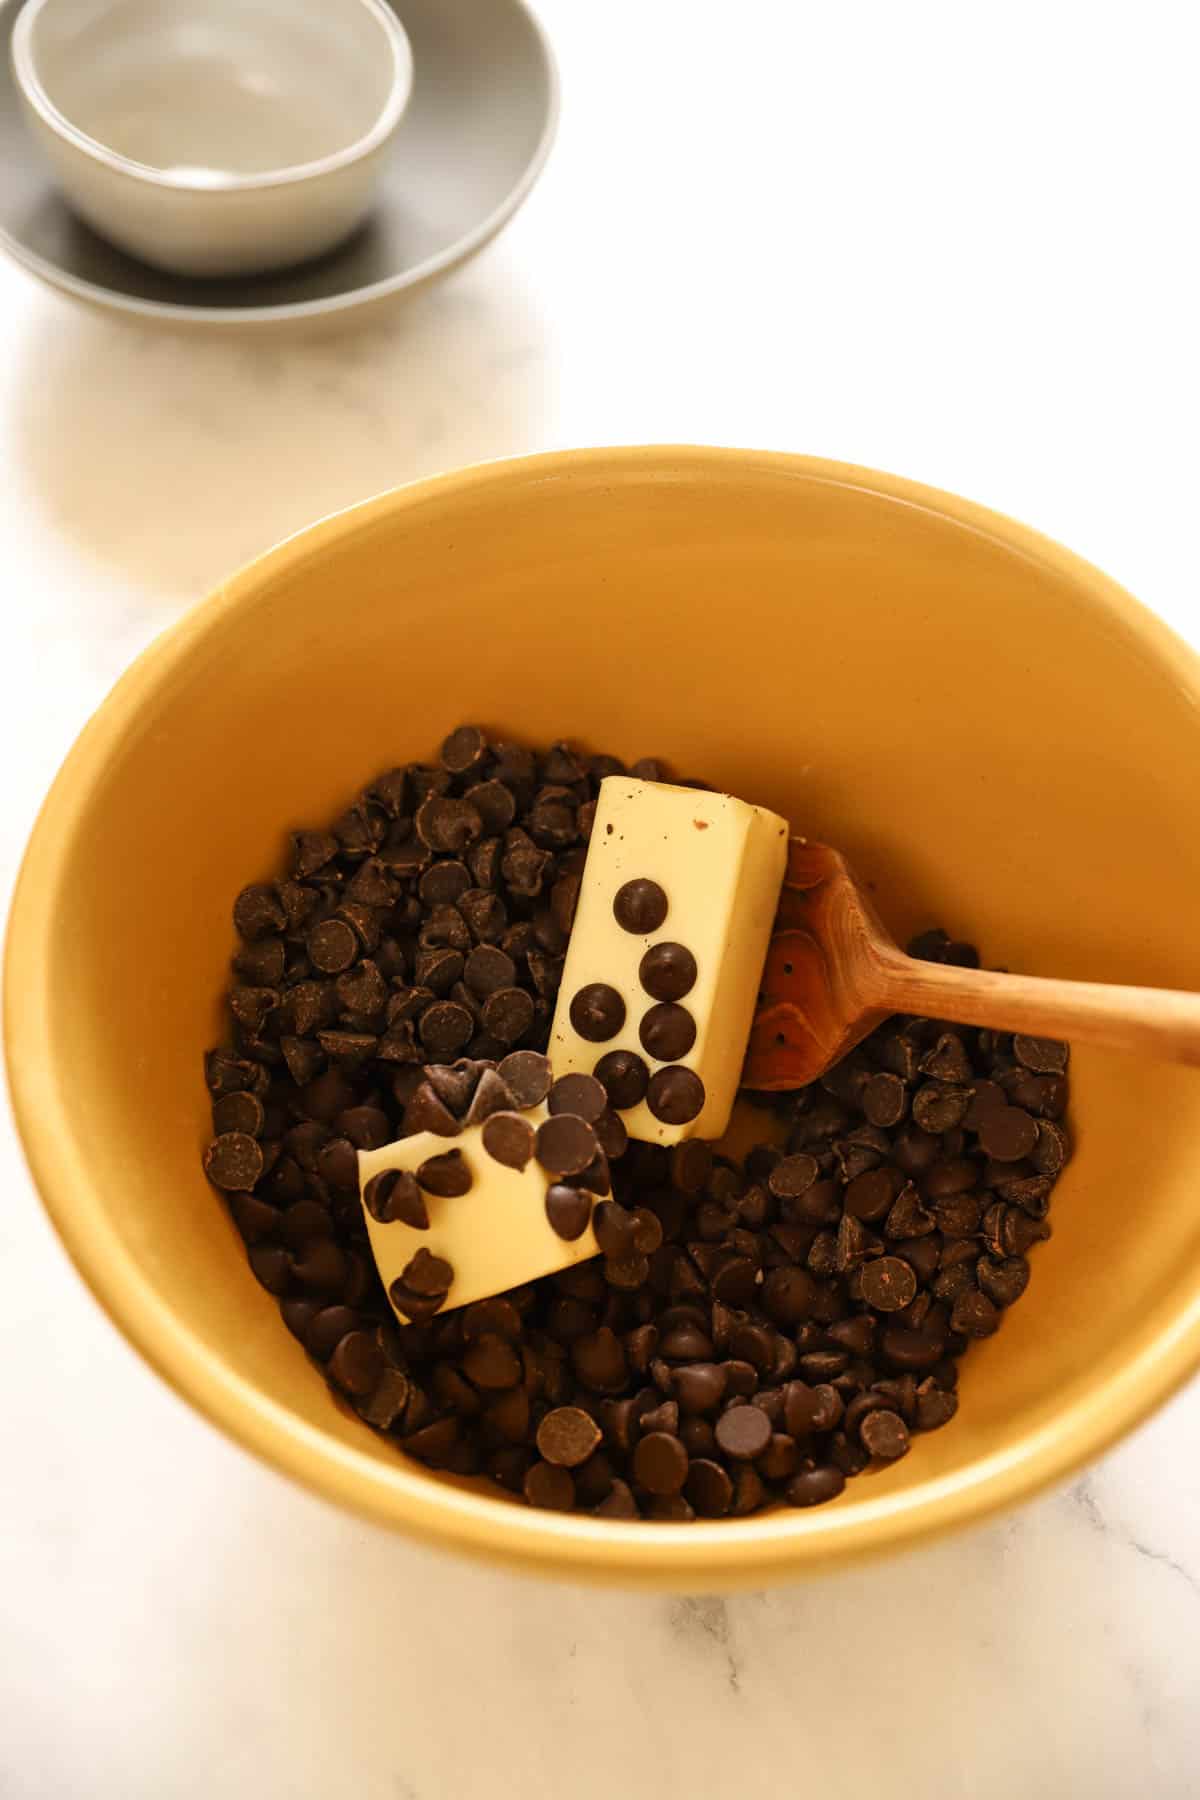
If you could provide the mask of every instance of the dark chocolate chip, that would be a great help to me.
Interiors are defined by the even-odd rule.
[[[536,1155],[539,1162],[553,1175],[564,1177],[581,1175],[596,1158],[598,1145],[594,1129],[583,1120],[568,1113],[543,1120],[536,1133]]]
[[[462,775],[478,767],[487,754],[488,746],[486,736],[478,727],[466,725],[459,727],[446,737],[441,747],[440,758],[443,768],[452,775]]]
[[[517,1170],[524,1170],[534,1152],[535,1130],[529,1120],[516,1111],[494,1113],[484,1121],[481,1136],[482,1146],[488,1155],[504,1166]]]
[[[625,930],[636,935],[647,935],[659,929],[667,917],[668,901],[666,893],[659,884],[647,878],[637,878],[624,883],[613,900],[613,910],[617,923]]]
[[[571,1474],[567,1469],[542,1461],[534,1463],[525,1476],[523,1486],[524,1495],[530,1505],[549,1510],[571,1511],[575,1504],[575,1487]]]
[[[470,786],[466,791],[465,799],[474,806],[481,818],[490,842],[495,843],[512,824],[516,813],[516,801],[510,789],[501,781],[493,779]]]
[[[868,1121],[874,1126],[885,1129],[895,1126],[903,1117],[907,1108],[907,1094],[904,1083],[896,1074],[885,1072],[872,1076],[863,1087],[859,1102]]]
[[[440,1062],[450,1062],[467,1046],[475,1032],[475,1023],[469,1011],[456,1001],[442,1000],[430,1005],[421,1015],[418,1030],[421,1041],[432,1058]]]
[[[484,1029],[502,1044],[517,1044],[533,1025],[534,1017],[533,995],[525,994],[524,988],[497,988],[496,994],[489,994],[484,1004]]]
[[[691,1069],[673,1064],[659,1070],[651,1077],[647,1091],[647,1103],[652,1114],[661,1121],[670,1125],[686,1124],[698,1116],[703,1109],[705,1101],[705,1091],[701,1079]]]
[[[262,1147],[255,1138],[244,1132],[232,1131],[217,1137],[209,1145],[204,1154],[204,1170],[211,1184],[225,1191],[247,1191],[253,1188],[263,1171],[264,1163]]]
[[[647,1011],[640,1022],[639,1035],[642,1046],[650,1057],[662,1062],[677,1062],[688,1054],[696,1040],[696,1026],[694,1018],[685,1007],[670,1002],[658,1004]]]
[[[1050,1074],[1061,1074],[1066,1070],[1069,1052],[1066,1044],[1055,1040],[1040,1038],[1018,1033],[1013,1036],[1013,1053],[1019,1063],[1035,1073]]]
[[[915,1296],[917,1289],[917,1278],[909,1263],[897,1256],[884,1256],[865,1264],[858,1277],[859,1287],[863,1301],[874,1310],[888,1313],[902,1310]]]
[[[689,1462],[687,1451],[677,1437],[662,1431],[651,1431],[640,1439],[634,1452],[632,1466],[635,1481],[648,1492],[657,1496],[672,1496],[681,1492],[688,1474]]]
[[[765,1411],[753,1404],[745,1405],[740,1403],[727,1408],[718,1421],[715,1429],[717,1444],[725,1455],[736,1461],[750,1461],[761,1455],[770,1441],[772,1433],[771,1423]]]
[[[835,1498],[844,1490],[846,1477],[839,1468],[831,1464],[803,1466],[790,1480],[786,1489],[786,1499],[791,1506],[807,1507],[826,1503]]]
[[[564,1468],[577,1468],[591,1457],[601,1441],[601,1430],[590,1414],[577,1407],[557,1407],[545,1415],[537,1429],[536,1442],[538,1450],[547,1463]]]
[[[1038,1143],[1039,1124],[1030,1114],[1017,1107],[1008,1105],[990,1109],[980,1122],[978,1129],[980,1146],[988,1156],[997,1161],[1012,1162],[1028,1157]]]
[[[461,1151],[456,1148],[425,1159],[417,1168],[416,1179],[425,1192],[440,1198],[455,1198],[467,1193],[473,1184],[471,1170]]]
[[[904,1455],[910,1447],[909,1433],[903,1419],[896,1412],[889,1410],[872,1410],[860,1421],[859,1434],[864,1447],[873,1457],[889,1460],[894,1460]]]
[[[594,1126],[608,1108],[609,1102],[605,1088],[596,1077],[580,1073],[572,1073],[559,1078],[553,1085],[547,1098],[550,1115],[574,1114]]]
[[[540,1052],[529,1050],[518,1050],[506,1055],[498,1065],[497,1073],[511,1091],[518,1108],[530,1108],[539,1104],[547,1098],[553,1080],[548,1058]]]
[[[259,1097],[252,1092],[242,1091],[222,1096],[214,1102],[212,1110],[213,1126],[218,1137],[235,1134],[256,1138],[262,1136],[265,1119],[265,1110]]]
[[[523,1364],[517,1349],[503,1336],[494,1332],[484,1332],[469,1345],[462,1358],[462,1370],[474,1387],[490,1391],[499,1391],[516,1388],[522,1378]]]
[[[434,1255],[422,1246],[402,1271],[401,1280],[411,1293],[427,1296],[444,1295],[448,1292],[454,1277],[453,1267],[447,1260]]]
[[[314,928],[306,940],[306,948],[309,960],[314,968],[328,974],[336,974],[348,969],[360,952],[359,940],[351,926],[341,919],[328,919]]]
[[[672,942],[662,942],[649,949],[642,958],[639,967],[639,978],[644,991],[658,1001],[677,1001],[690,992],[697,978],[697,966],[694,956],[685,946]]]
[[[579,1036],[590,1042],[603,1042],[616,1035],[624,1024],[626,1013],[625,1002],[615,988],[605,983],[593,983],[585,986],[576,993],[570,1004],[570,1021]]]
[[[468,1128],[480,1125],[497,1113],[516,1111],[514,1095],[495,1069],[485,1068],[480,1076],[464,1120],[464,1126]]]
[[[638,1105],[645,1096],[649,1080],[649,1071],[641,1058],[631,1051],[612,1051],[601,1057],[592,1072],[605,1088],[610,1105],[617,1110],[625,1110]]]
[[[417,1180],[410,1172],[392,1169],[380,1172],[367,1183],[363,1191],[363,1202],[370,1215],[380,1223],[400,1222],[416,1230],[429,1229],[429,1216]]]
[[[565,1241],[575,1241],[586,1231],[591,1217],[593,1203],[589,1195],[574,1187],[556,1182],[548,1188],[545,1201],[545,1209],[548,1222],[556,1234]]]
[[[882,1219],[889,1214],[896,1196],[898,1178],[894,1178],[892,1172],[884,1167],[864,1172],[851,1181],[845,1191],[845,1210],[861,1220],[872,1222]]]
[[[797,1198],[807,1193],[816,1180],[819,1173],[818,1163],[812,1155],[803,1152],[783,1157],[770,1171],[767,1184],[771,1193],[780,1199]]]
[[[373,1336],[362,1330],[352,1330],[340,1339],[329,1360],[328,1371],[332,1382],[345,1393],[355,1397],[366,1397],[372,1393],[384,1372],[384,1358]]]
[[[513,989],[517,972],[512,958],[494,944],[479,944],[470,953],[465,961],[462,978],[472,993],[484,999],[500,991]]]
[[[929,1081],[919,1088],[914,1095],[911,1106],[913,1120],[921,1129],[933,1134],[939,1134],[961,1125],[971,1104],[971,1089]]]

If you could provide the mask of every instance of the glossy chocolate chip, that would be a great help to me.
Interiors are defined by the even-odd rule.
[[[697,966],[693,954],[683,945],[672,942],[664,942],[651,947],[642,958],[639,967],[639,978],[644,991],[658,1001],[678,1001],[691,992],[697,978]]]
[[[580,1073],[571,1073],[560,1078],[553,1084],[548,1097],[548,1109],[551,1115],[574,1114],[594,1126],[609,1107],[609,1098],[605,1087],[596,1077]]]
[[[204,1169],[211,1183],[223,1191],[247,1191],[253,1188],[264,1170],[263,1149],[256,1139],[244,1132],[232,1131],[215,1138],[204,1152]]]
[[[415,1176],[408,1171],[396,1170],[385,1170],[373,1177],[363,1189],[363,1202],[371,1216],[380,1223],[400,1222],[415,1230],[428,1230],[429,1219],[425,1201]]]
[[[509,1053],[498,1064],[497,1072],[512,1093],[517,1107],[525,1109],[539,1105],[547,1098],[552,1082],[552,1075],[549,1060],[543,1053],[532,1050],[518,1050]]]
[[[738,1404],[727,1409],[718,1420],[715,1430],[717,1445],[724,1454],[736,1461],[750,1461],[761,1455],[770,1441],[772,1433],[771,1423],[765,1411],[754,1405]]]
[[[554,1183],[548,1188],[545,1200],[546,1217],[555,1234],[566,1242],[576,1241],[586,1231],[591,1217],[593,1204],[591,1196],[577,1188],[561,1183]]]
[[[600,1058],[592,1072],[605,1088],[610,1106],[619,1111],[637,1106],[645,1096],[649,1081],[649,1071],[641,1058],[631,1051],[612,1051]]]
[[[561,1177],[578,1176],[596,1159],[599,1147],[594,1130],[582,1119],[570,1114],[547,1118],[539,1127],[536,1136],[536,1155],[538,1160],[551,1174]]]
[[[460,1150],[453,1149],[427,1158],[419,1165],[416,1172],[417,1181],[425,1192],[440,1198],[456,1198],[470,1191],[472,1184],[471,1168]]]
[[[666,893],[659,884],[647,878],[637,878],[627,882],[618,890],[613,902],[613,912],[617,922],[627,932],[639,935],[647,935],[659,929],[667,917],[668,901]]]
[[[686,1449],[677,1437],[662,1431],[651,1431],[641,1438],[634,1452],[632,1465],[635,1481],[650,1494],[669,1497],[682,1491],[688,1473],[689,1461]]]
[[[519,1112],[496,1112],[487,1119],[482,1126],[481,1141],[485,1152],[501,1165],[517,1170],[524,1169],[534,1153],[535,1131],[530,1121]]]
[[[617,1034],[624,1024],[626,1013],[625,1003],[618,991],[606,983],[593,983],[585,986],[576,993],[570,1004],[569,1014],[572,1025],[579,1036],[590,1042],[604,1042]]]
[[[651,1113],[662,1122],[671,1125],[687,1124],[702,1112],[705,1101],[705,1090],[700,1077],[685,1067],[674,1065],[659,1070],[650,1078],[646,1098]]]
[[[600,1444],[602,1432],[590,1414],[577,1407],[566,1406],[554,1409],[545,1415],[537,1429],[536,1441],[538,1450],[546,1462],[561,1467],[574,1469],[586,1462]]]
[[[667,1001],[650,1008],[641,1019],[639,1027],[639,1039],[648,1056],[657,1061],[672,1063],[680,1061],[693,1047],[696,1037],[696,1023],[690,1012],[684,1007]]]

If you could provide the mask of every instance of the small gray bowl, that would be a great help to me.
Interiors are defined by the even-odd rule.
[[[381,0],[321,0],[318,7],[287,0],[91,0],[26,0],[11,35],[12,64],[27,122],[76,212],[111,242],[155,267],[198,278],[282,269],[328,252],[359,226],[369,211],[412,87],[414,59],[397,14]]]

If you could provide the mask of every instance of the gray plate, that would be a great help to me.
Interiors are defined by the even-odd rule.
[[[316,321],[374,305],[420,286],[477,253],[508,220],[532,187],[550,149],[557,118],[557,79],[546,37],[521,0],[390,0],[413,45],[415,83],[373,220],[344,247],[295,271],[248,280],[194,281],[154,271],[113,248],[76,219],[58,193],[21,121],[9,61],[9,39],[22,0],[8,0],[0,14],[0,245],[46,282],[94,305],[183,325],[220,328]]]

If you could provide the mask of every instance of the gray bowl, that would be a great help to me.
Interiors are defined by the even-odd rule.
[[[412,44],[415,73],[412,97],[392,147],[374,215],[354,238],[321,260],[271,276],[216,281],[180,278],[152,269],[109,245],[76,217],[58,191],[38,150],[26,134],[9,63],[9,40],[22,0],[7,0],[0,8],[0,245],[39,278],[82,302],[163,323],[211,329],[338,323],[419,288],[474,256],[501,229],[531,190],[551,147],[557,120],[559,87],[549,44],[523,0],[389,0]]]

